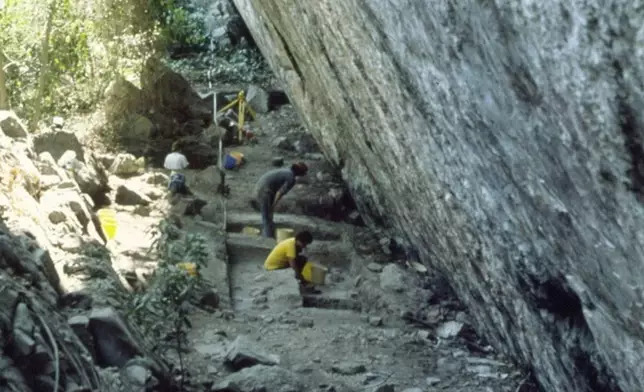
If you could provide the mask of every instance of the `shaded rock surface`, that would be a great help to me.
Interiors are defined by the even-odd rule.
[[[244,369],[227,377],[222,382],[215,385],[211,390],[213,392],[253,392],[262,391],[289,392],[302,391],[306,388],[294,373],[285,369],[273,366],[258,365],[256,366]]]
[[[209,126],[212,120],[212,105],[201,98],[184,77],[173,71],[159,60],[151,58],[146,63],[141,76],[141,89],[123,78],[116,78],[108,88],[105,109],[107,128],[111,127],[116,136],[117,141],[130,155],[146,157],[150,164],[161,167],[165,155],[169,153],[174,142],[179,141],[183,152],[193,168],[204,168],[213,163],[216,155],[216,145],[201,139],[202,131]]]
[[[11,135],[0,132],[0,265],[0,344],[0,385],[2,390],[26,392],[48,390],[75,391],[96,390],[111,392],[134,390],[131,374],[145,374],[143,391],[168,391],[175,386],[166,363],[154,356],[144,338],[125,322],[114,307],[124,305],[126,291],[113,265],[111,252],[104,247],[105,237],[95,212],[95,199],[107,198],[108,178],[101,160],[79,143],[74,133],[58,130],[41,132],[32,137],[25,131],[21,121],[11,114]]]
[[[496,1],[460,7],[449,2],[434,7],[377,1],[300,4],[283,1],[234,0],[274,72],[285,82],[291,100],[328,158],[341,169],[365,219],[371,224],[388,225],[391,233],[414,245],[418,257],[443,273],[470,310],[477,328],[496,346],[520,362],[531,365],[545,391],[644,391],[643,379],[635,375],[644,373],[643,280],[644,238],[642,232],[644,177],[642,138],[642,56],[640,27],[644,17],[631,3],[611,2],[598,8],[589,3],[582,5]]]

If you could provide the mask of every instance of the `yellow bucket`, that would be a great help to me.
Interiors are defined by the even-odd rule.
[[[276,230],[276,240],[278,243],[287,239],[294,237],[294,231],[293,229],[285,228],[281,228]]]
[[[259,235],[261,231],[255,227],[247,226],[242,229],[242,233],[248,235],[255,236]]]
[[[101,226],[107,240],[111,240],[115,237],[117,228],[116,214],[113,210],[109,209],[100,209],[97,213]]]
[[[197,266],[195,263],[187,262],[177,263],[177,267],[184,270],[188,273],[189,276],[196,277],[198,276],[198,271]]]
[[[328,269],[322,265],[308,261],[304,266],[302,270],[302,277],[307,281],[316,285],[324,285],[326,276]]]

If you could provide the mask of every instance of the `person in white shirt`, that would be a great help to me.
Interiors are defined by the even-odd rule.
[[[178,193],[185,194],[189,193],[188,189],[186,185],[185,175],[183,172],[189,165],[187,158],[180,151],[180,145],[178,141],[172,144],[172,152],[165,157],[164,166],[166,169],[171,170],[170,181],[167,188],[174,194]]]

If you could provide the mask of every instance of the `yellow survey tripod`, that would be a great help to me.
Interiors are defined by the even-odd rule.
[[[245,95],[243,90],[238,93],[237,98],[219,110],[218,113],[224,112],[238,104],[238,139],[239,143],[243,143],[243,129],[246,110],[252,119],[256,118],[255,112],[246,100]]]

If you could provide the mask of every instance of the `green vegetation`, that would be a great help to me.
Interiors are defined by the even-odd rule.
[[[107,87],[118,73],[135,83],[146,59],[151,56],[163,56],[166,47],[201,47],[205,42],[203,24],[190,16],[186,0],[150,0],[146,1],[124,0],[49,0],[45,3],[39,0],[0,0],[0,100],[0,109],[12,109],[22,118],[28,119],[30,128],[35,130],[41,121],[56,115],[64,116],[91,112],[101,101]]]
[[[206,287],[200,275],[192,276],[185,270],[179,267],[179,263],[188,262],[196,264],[198,269],[207,265],[208,252],[205,238],[197,234],[189,234],[185,236],[181,236],[179,229],[167,220],[162,220],[154,232],[156,238],[153,245],[159,258],[159,263],[150,285],[146,291],[134,294],[131,299],[128,309],[127,317],[142,329],[145,336],[156,342],[160,342],[172,335],[181,335],[185,332],[184,328],[188,322],[185,312],[187,303],[198,298],[198,294]]]

